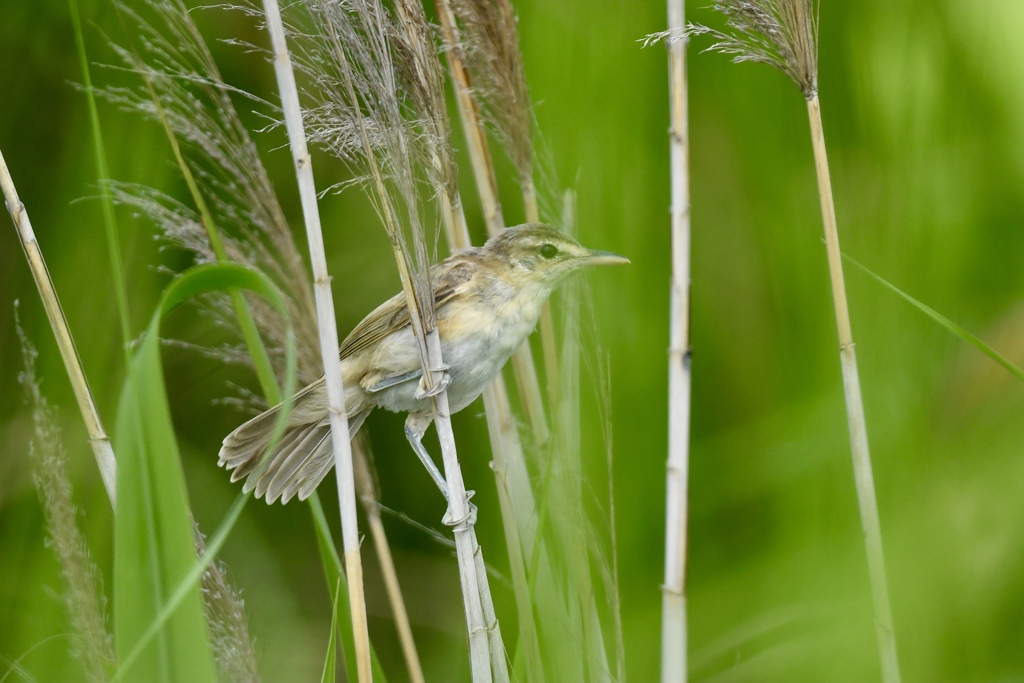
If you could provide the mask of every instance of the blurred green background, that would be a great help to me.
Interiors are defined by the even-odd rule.
[[[879,677],[867,577],[847,441],[836,341],[804,102],[793,84],[767,66],[730,64],[697,42],[689,51],[692,156],[694,406],[691,486],[690,653],[694,680],[867,680]],[[843,248],[868,267],[973,331],[1021,365],[1024,360],[1024,6],[1015,0],[905,0],[899,3],[821,3],[820,90]],[[1024,680],[1024,385],[850,267],[846,272],[872,448],[899,652],[906,680]],[[637,40],[664,27],[664,6],[657,2],[521,0],[517,4],[529,83],[560,185],[576,187],[581,241],[630,256],[633,266],[591,275],[596,341],[610,361],[616,522],[628,679],[657,679],[663,546],[668,264],[667,62],[663,47],[642,49]],[[42,247],[110,432],[124,368],[98,201],[86,106],[65,2],[5,2],[0,27],[0,143]],[[38,681],[74,680],[57,563],[48,548],[27,452],[32,421],[21,397],[13,301],[20,299],[22,323],[39,348],[43,392],[60,407],[75,494],[92,551],[110,586],[111,515],[64,372],[13,229],[4,215],[0,239],[0,672],[16,659]],[[223,554],[244,593],[265,681],[304,681],[319,676],[331,613],[306,507],[248,507]],[[211,530],[237,493],[214,461],[220,440],[243,416],[219,402],[231,381],[256,386],[253,378],[186,351],[168,348],[164,356],[195,514]],[[389,520],[401,577],[429,678],[446,679],[465,671],[455,563],[449,552],[406,524]],[[322,203],[341,332],[398,288],[388,244],[363,200],[354,193]],[[112,176],[185,196],[163,135],[155,126],[100,104]],[[436,527],[444,508],[401,437],[401,416],[380,414],[369,420],[386,504]],[[160,248],[151,225],[122,211],[120,221],[135,334],[141,330],[168,275],[189,265],[188,255]],[[457,416],[455,425],[468,485],[478,491],[480,543],[500,571],[505,561],[482,410],[476,405]],[[264,38],[239,14],[209,11],[197,14],[229,82],[271,97],[274,77],[268,63],[215,42],[218,37]],[[103,34],[123,39],[121,22],[107,1],[85,0],[82,7],[91,58],[111,62]],[[300,215],[281,137],[257,135],[293,223]],[[373,640],[384,654],[397,652],[371,553],[366,553]],[[598,412],[584,414],[590,484],[600,499],[607,491]],[[202,340],[204,320],[188,310],[174,315],[179,337]],[[688,18],[719,26],[719,17],[691,2]],[[504,205],[510,223],[523,215],[508,182]],[[325,187],[338,168],[318,156],[318,181]],[[511,594],[497,583],[499,610],[513,614]],[[322,489],[329,511],[337,507],[333,485]],[[400,665],[388,667],[394,681],[406,676]],[[119,76],[94,70],[101,84]]]

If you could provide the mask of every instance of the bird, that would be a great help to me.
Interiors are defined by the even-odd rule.
[[[430,268],[436,323],[444,364],[442,382],[431,388],[425,380],[405,294],[399,293],[376,308],[351,331],[340,347],[341,369],[350,436],[354,436],[375,407],[408,415],[404,428],[408,441],[442,492],[448,494],[441,476],[421,441],[434,416],[431,396],[446,388],[452,414],[469,406],[501,371],[506,362],[535,328],[544,303],[564,279],[585,267],[629,263],[628,259],[613,253],[588,249],[571,237],[544,223],[530,223],[506,228],[479,247],[460,250]],[[282,403],[243,423],[223,439],[217,464],[231,472],[231,482],[246,478],[242,490],[264,498],[268,504],[308,498],[334,465],[326,386],[322,377],[295,394],[282,437],[267,453]]]

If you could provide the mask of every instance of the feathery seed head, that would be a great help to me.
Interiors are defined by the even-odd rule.
[[[725,15],[727,24],[735,33],[726,33],[698,24],[690,24],[681,35],[659,34],[660,38],[680,39],[686,36],[709,34],[718,42],[706,49],[733,56],[733,62],[757,62],[771,65],[789,76],[808,100],[817,96],[817,2],[813,0],[716,0],[711,7]]]

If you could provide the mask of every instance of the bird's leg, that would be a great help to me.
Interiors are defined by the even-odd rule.
[[[428,373],[424,373],[420,379],[415,397],[418,401],[438,395],[451,384],[451,378],[448,372],[450,368],[447,364],[443,364],[438,368],[431,368],[429,374],[433,380],[433,373],[441,373],[441,379],[428,390],[427,383]]]
[[[449,497],[447,483],[422,443],[422,438],[431,421],[431,417],[410,413],[405,424],[405,434],[412,448],[447,501]]]
[[[450,498],[447,484],[431,457],[422,443],[422,438],[432,419],[429,415],[410,413],[405,424],[405,434],[412,448],[442,493],[448,505],[448,510],[442,522],[448,525],[458,524],[459,520],[453,520],[451,513]],[[477,507],[469,502],[471,524],[476,522]],[[476,492],[469,489],[466,493],[467,503]]]

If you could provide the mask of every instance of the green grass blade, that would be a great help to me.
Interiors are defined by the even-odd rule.
[[[158,334],[159,316],[155,317],[131,365],[120,403],[115,433],[119,460],[117,472],[117,504],[119,512],[115,519],[114,624],[119,658],[126,658],[146,631],[153,614],[159,613],[176,585],[196,563],[185,482],[172,425],[160,363]],[[175,614],[136,660],[121,673],[124,680],[169,683],[180,680],[215,681],[215,672],[199,588],[195,587],[186,594]]]
[[[119,237],[109,183],[109,174],[95,96],[93,89],[77,0],[68,0],[69,8],[74,30],[74,34],[87,102],[97,175],[101,191],[101,198],[108,249],[122,334],[122,344],[125,356],[126,364],[130,362],[131,329],[128,304],[119,243]]]
[[[199,584],[203,574],[215,558],[235,524],[251,495],[242,493],[238,496],[208,544],[206,551],[173,592],[159,613],[139,639],[132,650],[119,661],[119,669],[113,677],[114,681],[123,680],[124,672],[128,671],[142,653],[144,648],[159,634],[160,630],[193,588]]]
[[[349,597],[347,591],[347,584],[342,573],[342,564],[331,534],[327,519],[318,496],[314,493],[308,500],[313,517],[317,540],[332,601],[338,605],[343,614],[349,614]],[[358,681],[354,645],[354,636],[350,619],[340,619],[338,625],[339,641],[342,648],[348,681]],[[382,682],[386,679],[375,650],[371,642],[371,666],[373,680]]]
[[[121,680],[160,681],[214,681],[215,671],[198,583],[204,567],[196,561],[192,522],[183,471],[172,424],[161,363],[159,331],[162,317],[183,301],[208,291],[246,288],[263,295],[286,317],[284,299],[267,277],[233,264],[213,264],[193,268],[169,285],[131,364],[121,398],[116,431],[119,456],[118,479],[118,511],[115,522],[114,622],[119,660],[123,661],[116,677]],[[208,564],[224,541],[245,501],[240,497],[201,560]],[[287,382],[289,395],[295,389],[295,345],[288,322]],[[284,430],[284,417],[278,420],[275,438]]]
[[[927,305],[913,297],[889,282],[852,258],[844,254],[844,258],[850,263],[913,306],[944,328],[962,340],[972,345],[1004,368],[1018,379],[1024,380],[1024,371],[1004,356],[969,331]]]
[[[341,581],[340,576],[338,583],[335,589],[335,596],[333,602],[331,628],[324,668],[321,678],[321,683],[335,683],[336,677],[337,641],[336,635],[338,627],[339,597],[343,591],[340,589]]]

